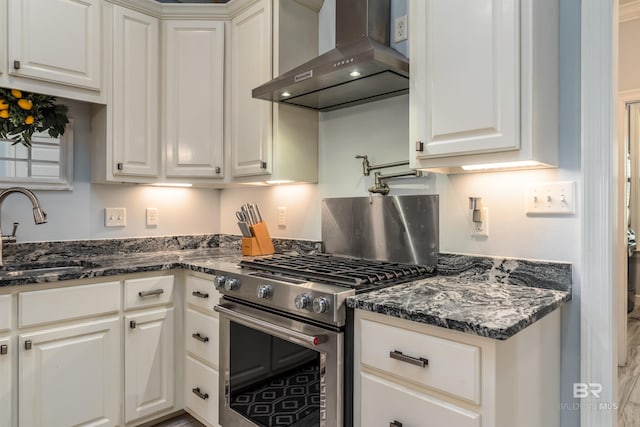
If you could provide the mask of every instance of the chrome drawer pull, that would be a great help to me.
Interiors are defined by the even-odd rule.
[[[206,393],[201,392],[199,387],[197,387],[192,389],[192,392],[198,396],[200,398],[204,400],[207,400],[209,397],[210,396]]]
[[[24,342],[24,346],[25,350],[31,350],[32,348],[32,342],[31,340],[27,340]]]
[[[198,291],[194,291],[193,293],[192,291],[192,295],[199,298],[207,299],[209,298],[209,294],[207,293],[202,293]]]
[[[394,421],[390,423],[389,427],[401,427],[403,426],[401,422],[394,420]]]
[[[428,366],[428,359],[420,357],[417,358],[415,357],[404,355],[401,351],[394,350],[389,353],[389,357],[393,359],[408,363],[420,367],[424,367]]]
[[[139,295],[139,297],[144,297],[155,296],[160,295],[164,293],[164,290],[162,289],[157,289],[153,290],[147,291],[142,291],[138,293]]]
[[[201,342],[206,343],[210,340],[209,339],[208,337],[204,337],[199,334],[201,333],[196,333],[192,334],[192,337],[197,340]]]
[[[0,355],[7,355],[8,353],[8,346],[6,345],[1,345],[0,348]]]

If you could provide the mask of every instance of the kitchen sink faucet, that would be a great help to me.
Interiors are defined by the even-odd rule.
[[[9,195],[15,193],[21,193],[30,200],[33,206],[34,224],[42,224],[47,222],[47,214],[41,209],[39,201],[33,192],[25,188],[19,187],[11,187],[0,192],[0,215],[1,213],[2,204]],[[2,230],[0,224],[0,268],[3,264],[2,257],[2,248],[4,243],[14,243],[16,240],[16,234],[18,223],[14,223],[14,226],[12,235],[4,237],[2,235]]]

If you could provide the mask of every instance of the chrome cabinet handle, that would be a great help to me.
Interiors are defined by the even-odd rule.
[[[416,141],[416,151],[419,152],[423,152],[424,150],[424,145],[423,141],[418,141],[420,140]]]
[[[424,368],[424,367],[428,366],[428,359],[420,357],[414,357],[406,355],[399,351],[395,350],[389,353],[389,357],[393,359],[408,363],[416,366]]]
[[[193,333],[192,336],[195,339],[201,342],[206,343],[209,341],[209,338],[205,336],[203,336],[199,333]]]
[[[208,393],[205,393],[201,392],[200,388],[198,387],[192,389],[192,392],[200,398],[204,400],[207,400],[209,397]]]
[[[21,67],[21,62],[18,60],[14,60],[13,64],[14,68],[14,69],[19,70]]]
[[[137,325],[136,321],[135,320],[131,320],[130,323],[130,329],[135,329]]]
[[[192,295],[199,298],[207,299],[209,298],[209,294],[207,293],[203,293],[198,291],[194,291],[193,290]]]
[[[160,295],[164,293],[164,290],[162,289],[157,289],[153,290],[147,291],[142,291],[138,293],[139,295],[139,297],[144,297],[155,296]]]
[[[24,346],[25,350],[31,350],[32,348],[32,342],[31,340],[27,340],[24,342]]]
[[[389,424],[389,427],[401,427],[403,426],[401,422],[395,420]]]
[[[0,355],[7,355],[8,353],[8,345],[0,345]]]

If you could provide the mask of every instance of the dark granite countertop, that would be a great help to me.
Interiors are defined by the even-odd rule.
[[[447,254],[440,254],[437,276],[358,295],[347,300],[347,305],[351,307],[495,339],[505,340],[571,300],[571,265],[566,263],[539,262],[499,258],[481,257]]]
[[[365,310],[491,338],[505,340],[571,300],[571,264],[451,254],[439,254],[437,276],[357,295],[347,300],[348,307]],[[25,244],[19,250],[10,249],[5,257],[5,267],[0,270],[0,288],[28,284],[43,284],[65,280],[85,279],[163,270],[182,269],[213,274],[225,263],[237,264],[241,258],[238,239],[228,236],[181,236],[161,238],[123,239],[96,241],[57,242],[53,251],[50,243]],[[320,247],[313,242],[303,241],[279,241],[279,251],[313,251]],[[24,273],[13,274],[10,269],[60,267],[53,270],[28,270]]]
[[[141,252],[130,254],[79,256],[75,257],[71,260],[55,256],[47,257],[47,259],[29,263],[25,263],[31,270],[26,270],[23,274],[15,275],[10,271],[0,271],[0,287],[54,282],[64,280],[84,279],[137,273],[151,271],[159,271],[177,269],[186,269],[214,275],[221,262],[238,263],[242,256],[236,249],[218,248],[200,249],[147,252]],[[18,268],[25,264],[18,264],[13,267],[8,263],[7,269]],[[47,267],[59,267],[48,271]]]

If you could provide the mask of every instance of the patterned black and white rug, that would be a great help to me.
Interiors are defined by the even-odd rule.
[[[258,424],[267,427],[315,427],[320,425],[320,387],[319,368],[316,362],[290,373],[286,373],[279,377],[271,379],[261,386],[248,389],[231,397],[231,408]]]

